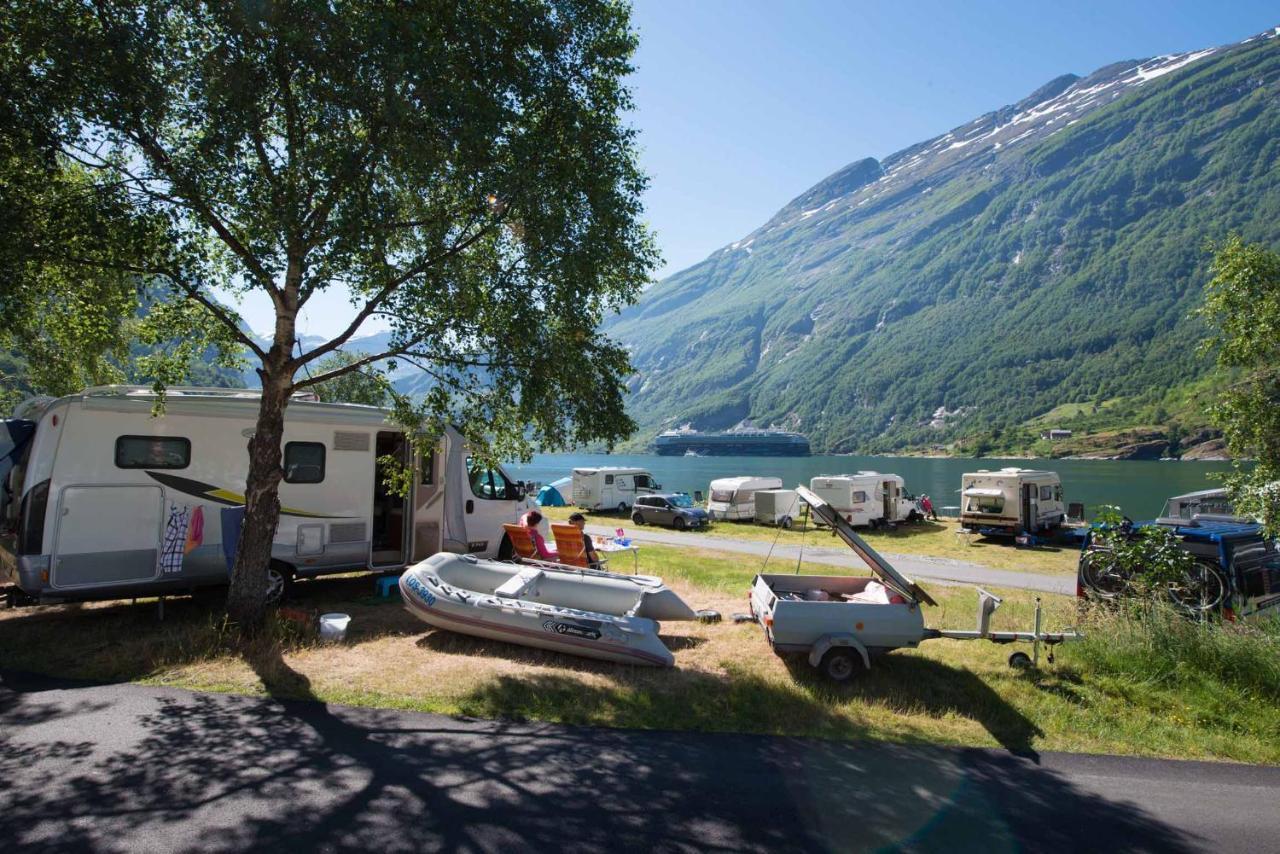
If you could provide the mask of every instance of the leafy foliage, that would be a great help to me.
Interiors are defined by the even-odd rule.
[[[1222,428],[1229,448],[1237,459],[1253,459],[1252,466],[1237,462],[1229,481],[1237,511],[1260,518],[1272,534],[1280,534],[1280,254],[1261,245],[1250,245],[1234,235],[1217,248],[1213,263],[1214,276],[1208,287],[1203,312],[1216,334],[1204,342],[1223,369],[1238,372],[1235,380],[1224,387],[1212,414]]]
[[[390,387],[385,375],[378,367],[366,364],[364,368],[335,376],[315,385],[314,390],[321,401],[361,404],[372,406],[386,406],[390,396]],[[317,364],[317,372],[330,373],[358,362],[364,363],[366,353],[338,351]]]

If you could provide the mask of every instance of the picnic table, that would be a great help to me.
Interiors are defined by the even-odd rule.
[[[593,536],[593,543],[597,552],[610,556],[617,553],[629,551],[633,556],[633,574],[638,574],[638,547],[633,541],[625,544],[618,542],[616,537]]]

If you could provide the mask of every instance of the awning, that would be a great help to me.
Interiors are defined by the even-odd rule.
[[[963,491],[963,495],[969,497],[1003,497],[1005,493],[1001,490],[992,488],[971,488]]]

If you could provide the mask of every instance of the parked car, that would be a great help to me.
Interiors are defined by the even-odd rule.
[[[1170,585],[1170,598],[1174,605],[1191,614],[1215,613],[1228,620],[1257,618],[1280,613],[1280,557],[1274,541],[1266,537],[1259,524],[1196,516],[1189,520],[1167,519],[1154,523],[1173,530],[1181,547],[1197,558],[1196,570],[1180,583]],[[1078,597],[1104,601],[1120,600],[1130,594],[1130,579],[1117,571],[1109,559],[1110,548],[1090,531],[1079,561],[1077,591]],[[1126,522],[1120,534],[1134,537],[1144,525]]]
[[[671,526],[679,530],[704,527],[708,524],[709,516],[706,510],[696,506],[688,495],[683,493],[669,493],[643,496],[637,496],[633,507],[632,520],[636,525],[655,524]]]

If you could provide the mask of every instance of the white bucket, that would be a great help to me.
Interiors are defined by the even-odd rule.
[[[320,616],[319,620],[320,638],[326,640],[339,641],[344,639],[350,620],[350,616],[343,613],[329,613]]]

